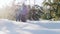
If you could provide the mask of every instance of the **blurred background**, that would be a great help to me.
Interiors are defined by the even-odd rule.
[[[22,10],[22,14],[25,14],[26,13],[26,15],[22,16],[22,18],[24,18],[25,20],[33,20],[36,21],[36,20],[50,20],[50,21],[59,21],[60,20],[60,0],[0,0],[0,19],[19,20],[20,19],[21,15],[20,15]],[[26,12],[24,12],[25,10]],[[25,8],[24,7],[25,7]],[[23,12],[24,12],[24,13]],[[23,19],[22,20],[23,20]]]

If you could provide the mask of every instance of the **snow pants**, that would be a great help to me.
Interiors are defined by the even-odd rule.
[[[16,21],[19,21],[26,22],[27,18],[26,19],[26,15],[19,14],[21,15],[17,16],[16,17]]]

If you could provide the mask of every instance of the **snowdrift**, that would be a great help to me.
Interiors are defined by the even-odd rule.
[[[12,21],[7,19],[0,19],[0,34],[60,34],[60,27],[59,26],[60,26],[60,23],[54,23],[54,22],[49,23],[50,21],[48,21],[48,23],[45,23],[43,21],[27,21],[27,22],[16,22],[16,21]],[[46,22],[47,22],[47,21]]]

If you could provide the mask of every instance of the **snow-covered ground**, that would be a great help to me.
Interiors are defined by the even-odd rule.
[[[33,21],[21,22],[12,21],[7,19],[0,19],[0,34],[60,34],[60,21],[46,21],[48,20],[40,21]]]

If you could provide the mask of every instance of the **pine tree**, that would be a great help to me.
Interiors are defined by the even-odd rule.
[[[43,2],[44,6],[50,6],[49,12],[50,10],[50,15],[51,15],[53,19],[54,17],[56,21],[57,20],[59,20],[60,16],[60,0],[48,0],[48,2],[46,2],[46,0]],[[52,1],[54,2],[51,2]],[[47,12],[48,12],[48,11],[47,10]],[[58,19],[56,19],[56,18],[57,18]]]

